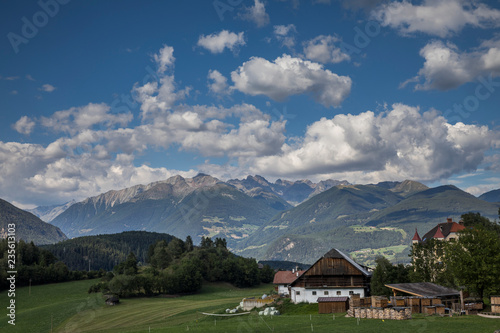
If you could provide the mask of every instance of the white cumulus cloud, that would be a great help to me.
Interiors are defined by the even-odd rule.
[[[223,30],[218,33],[214,33],[206,36],[202,34],[199,38],[197,45],[203,47],[208,50],[212,53],[222,53],[224,50],[226,48],[234,52],[238,46],[242,46],[245,45],[244,32],[241,32],[237,34],[233,32],[229,32],[228,30]]]
[[[230,93],[230,91],[228,88],[227,78],[220,73],[219,71],[215,70],[209,70],[208,76],[207,77],[209,81],[208,85],[209,91],[216,95],[221,96],[226,95]]]
[[[45,84],[40,88],[38,89],[45,92],[49,92],[50,93],[54,91],[55,89],[56,91],[56,87],[52,86],[54,85],[49,84]]]
[[[468,125],[461,123],[451,125],[435,111],[420,112],[418,108],[396,103],[392,109],[377,115],[369,110],[358,115],[345,114],[337,115],[331,119],[323,118],[308,127],[305,136],[293,144],[284,144],[280,154],[255,159],[251,169],[253,173],[281,176],[296,177],[319,175],[334,175],[340,179],[348,178],[354,181],[375,181],[395,179],[414,179],[424,181],[438,180],[465,171],[475,170],[484,160],[486,151],[492,148],[499,139],[499,133],[488,129],[486,126]]]
[[[275,25],[274,28],[273,32],[276,39],[284,46],[289,47],[287,48],[292,49],[295,45],[295,38],[294,34],[297,32],[296,28],[294,24],[290,24],[288,25]]]
[[[338,45],[341,41],[338,37],[326,35],[320,35],[311,40],[307,41],[303,43],[303,47],[304,57],[308,59],[326,64],[327,63],[337,63],[350,60],[350,56],[341,49]]]
[[[429,43],[421,49],[420,54],[425,60],[423,67],[420,69],[416,77],[410,79],[403,83],[402,86],[412,82],[416,83],[415,90],[427,90],[431,89],[446,90],[455,88],[467,82],[474,81],[479,75],[490,75],[497,76],[500,72],[500,39],[493,39],[482,43],[478,48],[470,52],[461,52],[455,44],[438,41],[433,41]]]
[[[254,5],[245,9],[244,13],[240,15],[241,18],[248,21],[254,22],[258,27],[262,27],[268,24],[270,20],[269,16],[266,11],[264,3],[258,0],[254,0]]]
[[[275,100],[281,101],[291,95],[308,94],[317,102],[327,107],[336,107],[340,105],[345,98],[349,95],[352,82],[350,78],[346,76],[340,76],[325,68],[320,64],[309,61],[307,61],[284,54],[282,57],[278,57],[274,62],[258,57],[253,57],[237,69],[231,73],[231,77],[234,84],[234,88],[246,94],[253,95],[265,95]]]
[[[397,30],[404,35],[420,32],[441,37],[446,37],[459,32],[467,25],[474,27],[481,28],[496,27],[500,26],[500,10],[494,9],[477,1],[451,0],[424,0],[419,6],[408,1],[396,1],[381,5],[372,12],[373,17],[381,22],[381,26],[388,26]]]
[[[12,127],[13,128],[18,132],[22,134],[29,135],[33,130],[36,124],[33,120],[26,116],[22,116]]]

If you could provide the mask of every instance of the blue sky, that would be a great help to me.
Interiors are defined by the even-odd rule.
[[[110,1],[43,0],[37,1],[5,1],[1,2],[0,83],[0,197],[23,207],[60,203],[142,183],[148,183],[179,174],[188,177],[204,172],[225,180],[258,174],[270,179],[338,179],[358,183],[411,179],[430,185],[453,184],[476,195],[500,187],[500,137],[498,111],[500,99],[500,5],[498,1],[426,0],[422,1],[330,0]]]

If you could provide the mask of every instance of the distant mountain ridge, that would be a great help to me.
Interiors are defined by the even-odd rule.
[[[250,176],[243,180],[232,180],[225,182],[206,174],[200,174],[192,178],[185,178],[178,176],[145,185],[137,185],[126,189],[109,191],[74,204],[51,221],[62,229],[71,237],[104,233],[114,233],[130,230],[144,230],[168,233],[181,237],[189,235],[196,239],[202,236],[220,235],[226,237],[230,245],[248,236],[260,226],[277,213],[292,207],[285,199],[291,197],[302,200],[321,190],[342,182],[330,180],[315,184],[309,181],[280,181],[274,184],[259,176]]]
[[[297,205],[314,196],[337,185],[350,185],[350,183],[344,180],[342,181],[329,179],[315,183],[309,180],[288,181],[279,179],[274,183],[269,182],[262,176],[257,175],[255,176],[247,176],[247,178],[241,180],[235,179],[228,180],[227,183],[234,186],[245,193],[250,193],[256,189],[260,189],[265,192],[272,193],[286,201],[291,205]]]
[[[58,228],[50,224],[43,221],[33,214],[18,208],[4,200],[0,199],[0,238],[7,238],[9,224],[15,224],[15,235],[17,241],[22,240],[29,242],[33,241],[37,245],[56,243],[67,239],[66,235]]]
[[[461,215],[468,212],[478,212],[491,219],[497,218],[498,205],[481,200],[451,185],[430,188],[417,182],[405,181],[394,183],[385,182],[373,185],[336,186],[314,197],[291,209],[281,213],[262,226],[252,235],[238,244],[237,253],[246,256],[253,256],[259,259],[296,261],[310,263],[333,245],[350,253],[363,249],[378,249],[385,248],[399,250],[401,260],[408,260],[405,253],[411,243],[411,239],[416,227],[421,232],[425,232],[439,223],[446,221],[446,217],[451,217],[458,221]]]
[[[366,256],[367,249],[380,249],[389,253],[400,262],[408,261],[407,252],[416,227],[421,233],[450,217],[458,220],[461,215],[470,211],[477,212],[491,219],[497,217],[498,205],[475,197],[451,185],[430,188],[416,181],[390,181],[366,185],[352,185],[346,181],[328,180],[315,183],[308,180],[290,181],[278,179],[273,183],[258,175],[224,181],[205,174],[200,174],[192,178],[172,177],[163,181],[107,192],[74,204],[52,221],[71,237],[139,230],[167,233],[183,239],[189,234],[196,243],[202,236],[226,238],[232,251],[244,256],[251,256],[261,260],[283,260],[310,263],[334,246],[348,253]]]
[[[43,221],[45,222],[49,222],[66,210],[73,204],[77,202],[74,200],[72,200],[68,202],[61,205],[41,206],[31,209],[25,210],[33,214],[38,217]]]
[[[485,193],[479,196],[478,198],[485,201],[496,203],[500,203],[500,189],[496,189]]]

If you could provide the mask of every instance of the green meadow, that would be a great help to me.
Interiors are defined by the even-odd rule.
[[[87,289],[95,280],[63,283],[31,287],[31,295],[28,287],[20,288],[16,291],[16,326],[9,325],[5,316],[8,299],[6,292],[0,293],[4,317],[0,323],[0,332],[169,332],[350,332],[477,332],[493,332],[500,327],[500,320],[483,318],[476,316],[450,317],[426,317],[418,314],[411,320],[403,321],[345,318],[345,314],[328,314],[318,315],[317,304],[289,305],[283,309],[283,315],[271,317],[258,316],[257,312],[253,311],[248,315],[233,317],[215,317],[203,315],[202,312],[211,313],[224,313],[224,309],[236,307],[243,297],[259,296],[270,291],[273,285],[264,285],[249,289],[240,289],[224,283],[206,284],[199,294],[172,298],[161,297],[122,299],[117,306],[106,306],[100,294],[87,294]]]

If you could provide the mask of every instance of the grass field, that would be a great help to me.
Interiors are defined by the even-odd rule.
[[[396,256],[404,252],[408,247],[407,245],[395,245],[397,246],[392,246],[375,249],[368,248],[355,251],[349,253],[349,255],[353,257],[357,262],[365,265],[375,267],[375,258],[380,255],[386,257],[389,261],[394,262]]]
[[[16,325],[13,326],[7,323],[7,311],[6,307],[10,299],[5,291],[0,293],[1,318],[0,323],[0,332],[17,332],[28,333],[51,332],[51,327],[54,329],[59,326],[66,320],[87,309],[102,307],[103,302],[100,296],[95,294],[91,295],[87,294],[88,287],[99,280],[84,280],[79,281],[31,287],[31,295],[28,287],[17,288],[15,297],[16,305]]]
[[[15,328],[8,324],[5,315],[0,323],[0,332],[51,332],[51,318],[54,332],[184,332],[188,331],[201,332],[394,332],[402,333],[407,332],[493,332],[500,327],[500,320],[482,318],[477,316],[468,316],[448,318],[416,316],[413,320],[399,321],[345,318],[344,314],[332,315],[318,315],[317,305],[301,305],[287,307],[284,315],[272,317],[260,317],[254,310],[250,315],[228,318],[203,316],[200,312],[217,313],[223,312],[227,308],[234,308],[244,297],[261,295],[268,292],[272,287],[268,285],[250,289],[239,289],[226,284],[213,284],[205,285],[200,294],[173,298],[147,298],[125,299],[117,306],[106,306],[99,295],[88,295],[85,290],[95,281],[80,281],[74,282],[32,287],[30,296],[27,288],[19,288],[16,295],[17,313]],[[5,291],[1,295],[2,304],[7,299]]]

